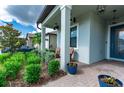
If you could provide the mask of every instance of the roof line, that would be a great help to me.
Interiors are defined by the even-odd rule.
[[[40,15],[37,21],[37,24],[42,23],[45,19],[55,7],[57,5],[46,5]]]

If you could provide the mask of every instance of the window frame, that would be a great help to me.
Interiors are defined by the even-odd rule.
[[[79,36],[79,24],[78,23],[73,25],[72,26],[71,24],[70,29],[76,26],[77,28],[77,42],[76,47],[69,47],[71,48],[78,49]],[[71,33],[71,30],[70,31]],[[70,37],[71,39],[71,36]]]

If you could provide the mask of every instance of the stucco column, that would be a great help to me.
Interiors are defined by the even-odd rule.
[[[41,30],[42,28],[41,33],[41,50],[45,50],[45,34],[46,30],[45,27],[41,26]]]
[[[70,6],[64,5],[66,6],[63,6],[59,9],[61,9],[61,45],[60,43],[61,47],[61,54],[60,52],[61,59],[60,57],[61,65],[61,69],[65,71],[66,71],[66,65],[69,61],[70,63],[70,56],[69,52],[70,42],[70,20],[71,6]]]

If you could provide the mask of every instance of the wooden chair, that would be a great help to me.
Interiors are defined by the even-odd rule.
[[[70,62],[74,57],[74,48],[70,48]]]
[[[60,58],[60,48],[56,48],[55,52],[55,56],[56,58]]]
[[[74,48],[70,48],[70,62],[74,57]],[[55,55],[56,58],[60,58],[60,48],[56,48]]]

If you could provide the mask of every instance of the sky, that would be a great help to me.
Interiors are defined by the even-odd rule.
[[[37,28],[36,26],[36,22],[44,7],[43,5],[7,5],[9,6],[5,5],[1,5],[0,8],[0,25],[5,25],[7,23],[12,23],[14,28],[22,32],[21,37],[25,37],[28,32],[32,32],[32,33],[36,32]]]

